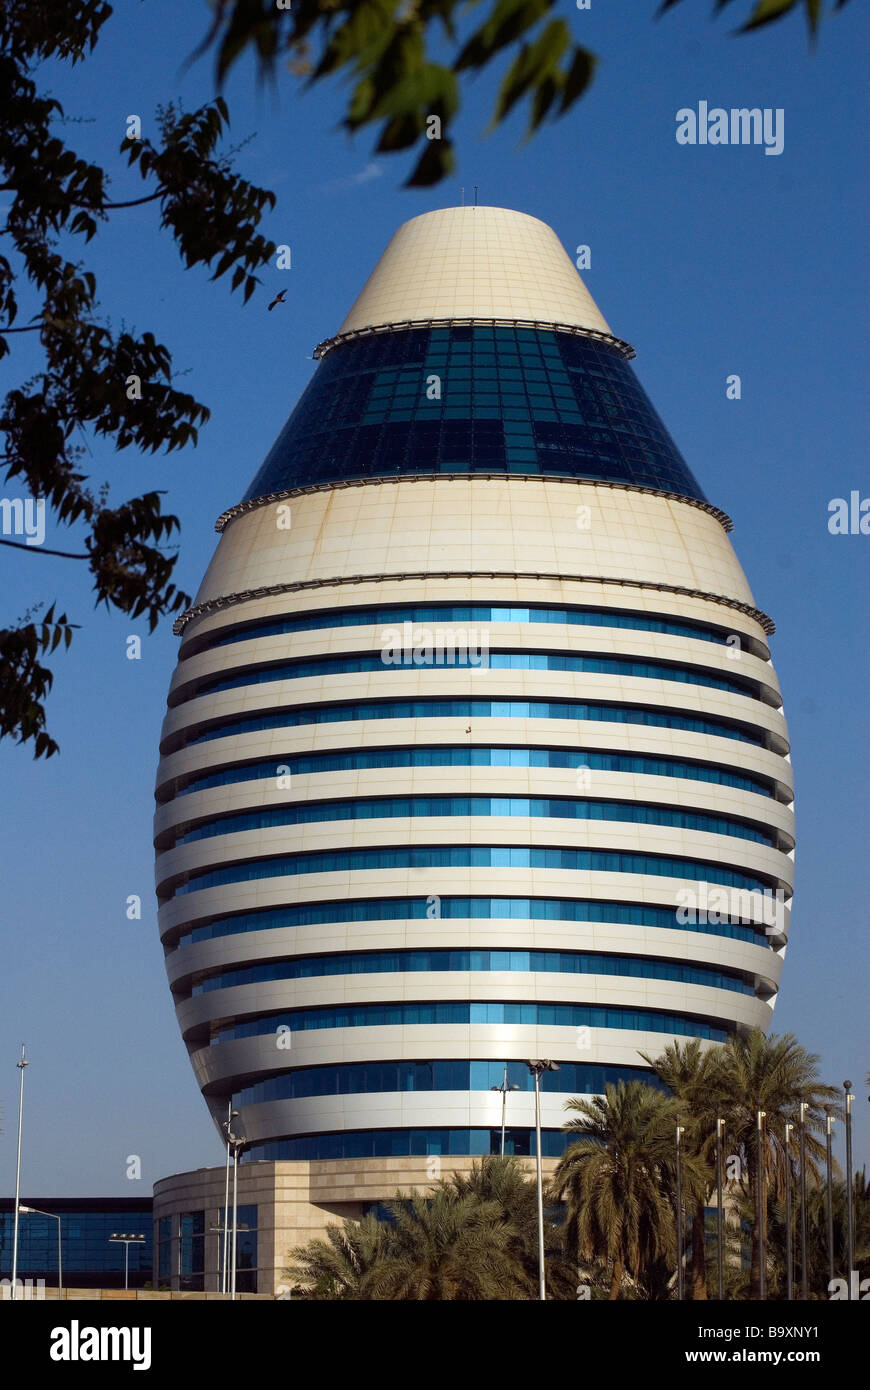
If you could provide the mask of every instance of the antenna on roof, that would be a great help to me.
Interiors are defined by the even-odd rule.
[[[476,207],[478,204],[478,186],[474,184],[474,206]]]

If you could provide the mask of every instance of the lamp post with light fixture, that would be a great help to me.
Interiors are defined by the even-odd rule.
[[[847,1251],[847,1280],[849,1291],[849,1298],[853,1298],[852,1287],[852,1272],[854,1264],[854,1221],[853,1198],[852,1157],[852,1123],[851,1106],[855,1098],[851,1090],[852,1083],[848,1080],[843,1083],[845,1093],[846,1174]]]
[[[506,1064],[504,1070],[503,1082],[501,1086],[494,1086],[490,1088],[493,1092],[501,1093],[502,1097],[501,1140],[500,1152],[501,1156],[505,1157],[506,1110],[506,1100],[508,1091],[515,1091],[519,1089],[518,1085],[514,1083],[509,1085],[507,1079],[508,1069]]]
[[[676,1179],[676,1189],[675,1198],[677,1277],[678,1301],[683,1301],[684,1295],[683,1252],[683,1231],[684,1227],[682,1205],[682,1166],[681,1149],[682,1137],[685,1132],[685,1127],[677,1122],[675,1135]]]
[[[539,1284],[539,1301],[546,1301],[543,1208],[542,1159],[541,1146],[540,1101],[540,1078],[543,1072],[560,1070],[558,1064],[550,1060],[530,1060],[527,1065],[534,1078],[535,1096],[537,1177]]]
[[[784,1128],[785,1164],[785,1217],[786,1301],[793,1301],[793,1249],[792,1204],[793,1174],[791,1154],[791,1133],[795,1127],[793,1123],[786,1122]]]
[[[129,1248],[130,1244],[135,1244],[140,1245],[144,1243],[146,1238],[144,1234],[136,1233],[112,1233],[109,1238],[109,1243],[123,1243],[125,1247],[125,1290],[128,1290],[129,1256]]]
[[[231,1301],[236,1299],[237,1249],[238,1227],[238,1168],[239,1156],[245,1142],[244,1138],[234,1133],[231,1127],[232,1117],[239,1113],[233,1110],[230,1116],[223,1126],[226,1132],[228,1145],[232,1145],[233,1165],[233,1208],[231,1254],[229,1289]]]
[[[834,1118],[831,1113],[831,1106],[825,1106],[826,1122],[826,1210],[828,1261],[828,1277],[829,1287],[834,1278],[834,1250],[833,1227],[832,1192],[832,1133]]]
[[[801,1297],[804,1302],[808,1296],[807,1246],[807,1195],[806,1172],[806,1112],[809,1107],[807,1102],[801,1102],[799,1107],[800,1139],[799,1161],[800,1165],[800,1193],[801,1215],[800,1241],[801,1259]]]
[[[226,1294],[229,1290],[229,1191],[231,1150],[229,1134],[233,1118],[237,1117],[239,1112],[233,1109],[231,1099],[227,1107],[227,1120],[222,1124],[227,1135],[226,1144],[225,1195],[223,1233],[221,1292]]]
[[[24,1070],[29,1064],[26,1059],[25,1046],[22,1042],[21,1057],[16,1065],[20,1073],[16,1176],[13,1234],[12,1284],[11,1289],[11,1297],[14,1301],[17,1297],[18,1236],[19,1232],[20,1190],[20,1176],[22,1137],[23,1098],[24,1090]]]

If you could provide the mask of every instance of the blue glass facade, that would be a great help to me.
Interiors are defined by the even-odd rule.
[[[192,872],[174,891],[174,896],[190,893],[202,888],[274,877],[343,870],[355,871],[391,867],[488,867],[552,868],[583,871],[591,869],[692,879],[759,892],[778,886],[773,879],[747,874],[721,865],[664,855],[609,851],[574,850],[551,847],[476,846],[460,845],[431,848],[401,846],[380,850],[355,850],[301,854],[268,858],[211,871]]]
[[[233,1096],[233,1105],[257,1104],[277,1100],[329,1095],[410,1091],[489,1091],[502,1085],[506,1065],[508,1084],[521,1091],[532,1092],[535,1084],[526,1063],[485,1060],[449,1059],[445,1060],[361,1063],[295,1069],[242,1089]],[[639,1081],[666,1089],[647,1068],[571,1063],[562,1063],[558,1072],[548,1076],[548,1091],[563,1094],[582,1094],[600,1092],[604,1084],[616,1085],[620,1082]]]
[[[205,977],[192,987],[193,997],[220,988],[278,980],[317,978],[332,975],[407,972],[412,973],[436,971],[507,971],[573,974],[596,973],[691,983],[754,994],[753,984],[742,975],[705,966],[619,954],[546,950],[435,949],[349,952],[328,956],[311,956],[236,969],[224,970]]]
[[[243,1161],[303,1159],[311,1160],[443,1155],[464,1155],[477,1156],[500,1153],[501,1129],[457,1128],[389,1129],[337,1132],[274,1140],[250,1146],[243,1156]],[[536,1152],[535,1129],[506,1128],[505,1152],[510,1155],[534,1156]],[[557,1159],[574,1140],[574,1135],[542,1127],[542,1155]]]
[[[258,1293],[258,1206],[254,1204],[239,1204],[236,1213],[236,1292]],[[229,1213],[230,1236],[229,1241],[230,1259],[232,1248],[232,1224],[233,1212],[231,1207]],[[223,1228],[225,1217],[225,1210],[222,1206],[219,1211],[219,1225]],[[221,1265],[223,1261],[223,1235],[222,1230],[219,1236]]]
[[[282,755],[241,765],[236,764],[205,776],[194,777],[183,786],[176,785],[172,795],[182,795],[210,788],[275,777],[279,765],[289,768],[291,774],[306,775],[327,772],[396,767],[476,766],[581,769],[600,770],[684,778],[733,787],[769,796],[773,794],[772,784],[764,779],[732,771],[718,764],[694,763],[665,756],[661,757],[524,747],[443,747],[394,748],[303,756]]]
[[[180,1290],[199,1291],[204,1290],[205,1258],[205,1213],[201,1210],[181,1213],[179,1221],[179,1286]]]
[[[65,1288],[124,1288],[125,1245],[109,1242],[113,1233],[142,1234],[146,1240],[129,1246],[129,1286],[137,1289],[152,1280],[153,1259],[152,1200],[148,1199],[72,1199],[22,1198],[22,1204],[43,1210],[53,1215],[21,1214],[19,1218],[18,1278],[44,1279],[47,1286],[56,1287],[58,1275],[58,1223],[54,1216],[60,1216],[62,1273]],[[0,1201],[0,1278],[11,1276],[14,1220],[14,1203],[8,1198]]]
[[[734,633],[728,628],[715,629],[701,624],[610,608],[497,605],[439,603],[350,608],[337,613],[334,609],[302,616],[274,618],[244,625],[191,642],[182,649],[182,656],[261,637],[361,626],[377,626],[404,623],[511,623],[611,627],[648,632],[656,632],[725,644]],[[766,648],[759,653],[766,658]]]
[[[455,717],[460,718],[532,718],[621,723],[665,728],[729,738],[764,747],[768,746],[769,737],[764,730],[742,722],[677,713],[640,704],[624,705],[602,702],[509,699],[497,700],[423,697],[416,699],[379,700],[295,706],[271,713],[259,713],[211,722],[205,729],[196,725],[177,745],[182,747],[244,733],[357,720]]]
[[[336,344],[325,356],[246,494],[245,501],[301,487],[360,479],[441,473],[530,474],[592,479],[667,492],[704,501],[704,495],[620,350],[602,341],[555,330],[482,324],[400,330]],[[440,399],[431,399],[426,386],[432,376],[439,377]]]
[[[490,670],[519,671],[553,671],[611,675],[675,682],[726,691],[756,699],[762,698],[759,682],[748,679],[716,675],[701,668],[660,661],[638,661],[627,658],[571,655],[555,653],[491,650],[483,664]],[[169,699],[170,708],[196,697],[278,681],[365,672],[391,672],[426,668],[475,669],[481,667],[481,657],[476,652],[445,660],[441,654],[429,661],[421,649],[413,658],[386,662],[380,653],[351,656],[331,656],[312,660],[302,659],[245,668],[242,674],[191,682],[179,688]]]
[[[266,909],[213,920],[182,933],[177,940],[177,946],[220,937],[258,931],[343,922],[410,920],[490,919],[619,923],[639,925],[671,930],[677,925],[683,930],[726,936],[756,944],[771,946],[763,927],[734,921],[676,923],[675,908],[616,902],[606,900],[441,896],[434,919],[428,898],[359,899],[348,902],[333,902]]]
[[[402,797],[357,798],[347,802],[329,801],[264,811],[239,813],[199,822],[192,830],[184,829],[170,843],[183,844],[219,835],[278,827],[356,819],[397,819],[481,816],[589,820],[670,826],[683,829],[734,836],[769,845],[777,843],[773,832],[759,830],[736,818],[675,810],[635,802],[601,801],[584,798],[542,798],[490,796],[420,796]]]
[[[216,1292],[220,1289],[224,1264],[224,1236],[225,1208],[207,1210],[199,1208],[160,1218],[157,1223],[158,1237],[156,1272],[158,1287],[186,1292]],[[237,1210],[236,1290],[240,1293],[258,1293],[258,1205],[240,1203]],[[228,1253],[231,1261],[233,1210],[230,1206]]]
[[[296,1031],[360,1027],[471,1024],[506,1024],[573,1028],[588,1027],[657,1031],[724,1041],[733,1029],[694,1014],[690,1017],[645,1008],[547,1003],[515,1003],[499,1001],[453,1001],[364,1004],[289,1010],[218,1030],[210,1040],[213,1044],[272,1033],[283,1027]]]

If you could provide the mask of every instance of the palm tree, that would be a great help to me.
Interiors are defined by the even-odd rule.
[[[286,1278],[299,1282],[302,1297],[317,1300],[356,1300],[368,1298],[367,1286],[370,1275],[385,1254],[387,1229],[371,1215],[360,1221],[345,1220],[342,1224],[327,1227],[325,1239],[315,1239],[306,1246],[296,1247],[291,1253],[291,1264],[284,1272]]]
[[[746,1035],[735,1034],[708,1054],[710,1070],[709,1085],[718,1102],[719,1113],[725,1119],[729,1141],[741,1160],[742,1186],[757,1202],[759,1178],[757,1136],[757,1112],[765,1111],[765,1129],[768,1141],[763,1148],[766,1192],[776,1198],[785,1190],[785,1123],[798,1124],[801,1103],[807,1103],[806,1130],[807,1173],[813,1182],[819,1179],[819,1162],[824,1158],[825,1148],[812,1131],[823,1131],[825,1119],[823,1106],[837,1101],[839,1090],[818,1082],[818,1057],[799,1045],[793,1034],[765,1036],[759,1028]],[[750,1298],[758,1299],[760,1291],[760,1256],[761,1222],[753,1222]]]
[[[501,1211],[503,1220],[511,1233],[511,1248],[518,1265],[524,1271],[531,1299],[536,1298],[538,1289],[538,1225],[536,1184],[526,1171],[520,1159],[510,1156],[489,1155],[475,1161],[468,1172],[455,1172],[441,1183],[460,1197],[473,1197],[482,1203],[496,1202]],[[564,1233],[545,1213],[544,1233],[547,1292],[549,1298],[574,1298],[576,1280],[564,1257]]]
[[[808,1189],[807,1214],[808,1290],[811,1296],[827,1300],[829,1276],[826,1190],[824,1186],[813,1186]],[[870,1274],[870,1183],[863,1168],[853,1175],[853,1201],[855,1244],[855,1266],[861,1280]],[[832,1183],[832,1220],[835,1252],[834,1267],[835,1277],[848,1277],[846,1269],[846,1184],[844,1179]],[[783,1203],[772,1204],[769,1221],[769,1244],[774,1278],[782,1297],[785,1281],[785,1226]]]
[[[678,1102],[681,1123],[685,1123],[685,1169],[687,1193],[692,1204],[692,1299],[707,1300],[705,1209],[715,1182],[715,1173],[712,1157],[715,1146],[716,1100],[712,1085],[710,1052],[703,1049],[699,1039],[693,1039],[683,1044],[676,1042],[669,1044],[657,1059],[641,1053],[642,1059],[651,1065]]]
[[[607,1085],[604,1096],[568,1099],[565,1107],[579,1112],[563,1128],[582,1132],[583,1137],[567,1149],[556,1168],[551,1190],[567,1202],[567,1241],[582,1260],[605,1258],[610,1270],[609,1299],[618,1299],[625,1274],[638,1279],[662,1257],[672,1260],[675,1248],[674,1213],[670,1194],[672,1186],[674,1102],[652,1087],[639,1082],[620,1083],[616,1086]]]
[[[482,1201],[473,1193],[461,1193],[442,1184],[429,1196],[419,1193],[408,1196],[401,1194],[389,1206],[395,1224],[390,1227],[386,1251],[366,1281],[368,1296],[377,1299],[408,1300],[519,1300],[531,1297],[529,1278],[516,1257],[516,1233],[497,1200]]]

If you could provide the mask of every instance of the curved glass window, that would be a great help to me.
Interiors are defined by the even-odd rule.
[[[297,616],[278,617],[246,625],[228,632],[224,629],[195,641],[195,651],[199,652],[261,637],[340,628],[411,622],[484,622],[600,626],[663,633],[723,644],[733,635],[730,629],[718,629],[685,621],[608,608],[582,607],[564,607],[435,603],[426,605],[412,604],[364,608],[331,609]],[[746,637],[744,643],[749,644],[753,639]]]
[[[401,846],[370,850],[325,851],[273,857],[229,866],[217,870],[205,869],[190,874],[169,896],[186,894],[204,888],[281,876],[295,876],[308,873],[357,872],[367,869],[453,867],[533,868],[636,873],[704,881],[761,892],[778,885],[772,877],[754,876],[717,864],[671,856],[600,850],[576,850],[551,847],[497,846],[462,846],[418,847]]]
[[[330,1095],[420,1091],[485,1091],[502,1086],[506,1064],[508,1084],[519,1091],[534,1092],[534,1081],[526,1063],[483,1060],[448,1060],[359,1063],[300,1068],[251,1085],[234,1094],[232,1100],[233,1107],[273,1101]],[[636,1081],[648,1084],[664,1092],[668,1088],[647,1068],[560,1062],[559,1071],[547,1075],[547,1091],[564,1094],[602,1094],[605,1084]]]
[[[472,766],[575,769],[586,767],[595,770],[676,777],[728,786],[768,796],[772,796],[771,784],[765,779],[746,773],[737,773],[718,764],[693,763],[667,756],[639,755],[517,747],[445,746],[393,748],[270,758],[242,765],[238,764],[195,778],[177,789],[178,796],[210,788],[276,777],[280,766],[289,767],[291,774],[304,775],[330,772],[402,767]]]
[[[312,925],[365,921],[465,919],[571,921],[638,925],[722,936],[771,947],[763,925],[751,926],[748,912],[743,921],[708,922],[707,913],[695,915],[700,919],[694,923],[678,922],[675,908],[589,899],[440,896],[436,909],[432,898],[420,896],[329,902],[272,908],[216,919],[203,926],[191,928],[178,938],[178,946],[248,932]]]
[[[193,996],[236,985],[350,974],[385,973],[514,971],[571,974],[602,974],[667,980],[730,990],[750,995],[754,994],[754,986],[741,975],[709,967],[671,961],[602,953],[534,950],[440,949],[436,948],[393,951],[367,951],[301,958],[221,971],[202,980],[191,989]]]
[[[287,1027],[293,1032],[327,1029],[360,1027],[471,1024],[504,1024],[521,1026],[592,1027],[661,1032],[724,1041],[736,1025],[723,1026],[722,1022],[649,1009],[591,1005],[489,1001],[426,1002],[363,1004],[288,1010],[220,1030],[211,1038],[211,1043],[261,1036]]]
[[[773,833],[755,829],[734,818],[628,802],[584,799],[473,795],[360,798],[347,801],[323,801],[227,815],[202,823],[175,838],[173,844],[182,845],[206,838],[250,830],[347,820],[399,818],[506,817],[588,820],[668,826],[698,832],[721,834],[769,845],[777,844]]]
[[[729,738],[763,747],[768,746],[765,732],[712,716],[704,717],[673,713],[645,705],[513,699],[484,699],[421,697],[395,700],[380,699],[333,704],[294,706],[275,712],[235,716],[190,733],[184,747],[232,735],[326,723],[381,719],[411,719],[432,717],[481,718],[545,718],[618,723],[667,728]]]
[[[557,671],[602,674],[670,681],[722,690],[756,699],[760,698],[759,682],[735,678],[731,679],[715,676],[699,668],[682,667],[658,661],[638,661],[627,658],[569,655],[562,653],[538,653],[497,651],[470,653],[438,651],[432,660],[407,660],[385,661],[381,654],[365,654],[290,661],[244,669],[240,675],[207,679],[181,688],[178,697],[170,701],[171,706],[208,694],[278,681],[364,672],[431,669],[468,669]],[[421,648],[415,655],[426,656]],[[447,656],[456,657],[449,660],[437,660]]]
[[[342,1159],[399,1156],[424,1156],[432,1154],[477,1156],[500,1153],[501,1130],[477,1128],[410,1129],[343,1131],[273,1140],[251,1146],[242,1153],[241,1161],[307,1159]],[[523,1156],[536,1155],[536,1130],[507,1128],[505,1139],[505,1153]],[[542,1156],[558,1157],[577,1139],[577,1135],[542,1128]]]
[[[248,500],[300,487],[357,479],[439,473],[532,474],[596,479],[668,492],[704,501],[703,494],[628,363],[614,347],[594,339],[555,330],[485,325],[420,328],[373,334],[335,345],[326,353],[244,498]],[[441,399],[429,399],[427,378],[434,374],[441,380]]]

